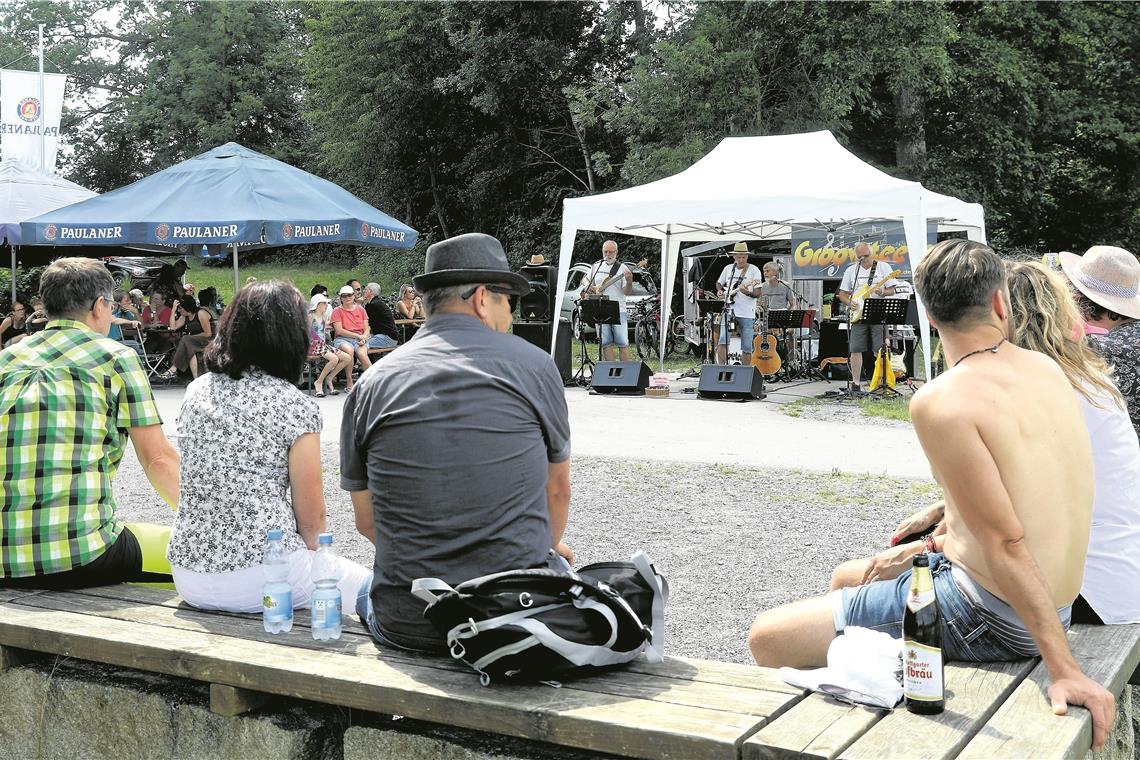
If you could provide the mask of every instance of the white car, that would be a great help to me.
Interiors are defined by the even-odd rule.
[[[572,265],[568,273],[565,294],[562,302],[560,316],[570,321],[574,338],[581,338],[584,330],[587,335],[591,335],[595,332],[592,326],[583,326],[578,323],[578,316],[575,308],[580,297],[592,264],[578,263]],[[639,302],[657,297],[658,289],[650,272],[633,264],[627,264],[634,274],[633,292],[626,297],[627,311],[632,311],[634,306]]]

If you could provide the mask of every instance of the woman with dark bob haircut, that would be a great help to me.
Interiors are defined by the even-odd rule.
[[[242,288],[219,321],[217,335],[203,354],[207,372],[189,385],[177,422],[181,453],[180,498],[168,552],[176,589],[188,603],[201,608],[254,613],[262,610],[262,557],[268,529],[282,529],[289,560],[294,607],[307,607],[314,587],[309,572],[319,534],[325,530],[326,505],[324,500],[320,455],[321,412],[318,403],[295,387],[309,348],[308,319],[302,295],[290,284],[278,281],[256,281]],[[341,557],[339,573],[342,598],[352,600],[371,586],[371,572]]]

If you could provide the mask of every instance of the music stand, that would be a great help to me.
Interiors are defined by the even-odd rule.
[[[870,298],[865,301],[862,316],[860,323],[872,326],[882,325],[884,332],[884,346],[888,342],[887,326],[905,323],[908,303],[908,299],[888,298]],[[871,392],[876,395],[883,396],[890,394],[899,395],[898,391],[887,387],[885,382],[881,389]],[[894,371],[888,366],[883,371]],[[873,346],[873,340],[869,340],[869,345]],[[877,354],[874,361],[878,361]],[[850,329],[848,338],[850,342]]]
[[[621,318],[618,302],[608,298],[600,297],[598,298],[583,298],[577,301],[578,323],[582,326],[592,326],[598,334],[600,351],[600,332],[597,325],[606,324],[620,324]],[[586,378],[585,374],[587,366],[591,368],[591,379],[593,368],[595,364],[589,356],[583,329],[580,344],[580,365],[577,374],[573,377],[571,382],[584,387],[589,386],[591,381]]]

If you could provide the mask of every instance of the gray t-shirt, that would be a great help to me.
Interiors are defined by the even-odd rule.
[[[793,292],[789,286],[783,283],[778,282],[774,285],[769,285],[766,280],[761,286],[759,301],[762,305],[766,304],[769,310],[783,310],[792,308],[791,304],[795,301]]]
[[[346,401],[341,431],[341,488],[351,491],[371,490],[376,531],[376,555],[371,596],[381,633],[398,645],[419,649],[440,648],[443,639],[422,615],[425,605],[410,595],[410,582],[421,577],[437,577],[452,585],[493,572],[542,566],[553,542],[546,494],[549,466],[571,456],[568,415],[561,379],[550,355],[516,336],[495,332],[468,315],[445,314],[432,317],[412,340],[366,372]]]

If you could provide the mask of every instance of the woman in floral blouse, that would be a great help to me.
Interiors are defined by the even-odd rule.
[[[208,372],[189,385],[177,422],[182,459],[180,501],[168,552],[176,588],[185,601],[200,608],[245,612],[261,611],[264,579],[261,565],[267,530],[282,528],[289,558],[294,607],[307,606],[313,587],[309,575],[318,534],[325,530],[326,507],[323,494],[320,454],[321,412],[316,403],[295,387],[309,349],[309,321],[302,295],[289,283],[259,280],[244,287],[218,323],[217,336],[203,355]],[[344,600],[353,600],[371,579],[370,570],[342,558],[340,586]]]

